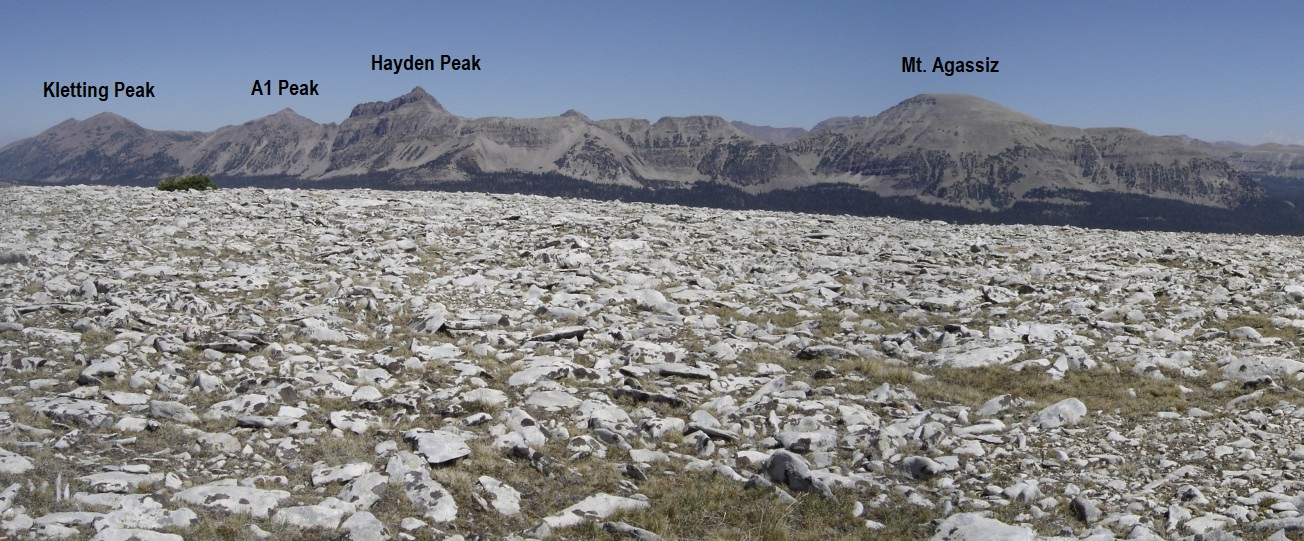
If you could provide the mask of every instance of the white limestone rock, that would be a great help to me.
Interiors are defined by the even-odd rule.
[[[1088,413],[1086,406],[1082,401],[1076,398],[1068,398],[1040,410],[1029,419],[1030,423],[1043,429],[1050,429],[1077,425]]]
[[[30,459],[2,448],[0,448],[0,472],[9,475],[17,476],[32,470],[34,466]]]
[[[333,530],[337,529],[346,512],[342,510],[321,505],[309,505],[305,506],[295,506],[278,509],[272,519],[274,523],[287,525],[295,528]]]
[[[466,438],[462,435],[442,430],[428,432],[412,430],[404,433],[404,439],[412,443],[417,454],[421,456],[431,465],[439,465],[471,455],[471,449],[466,443]]]
[[[476,490],[487,504],[486,510],[491,508],[498,513],[505,516],[515,516],[521,512],[520,502],[521,494],[511,486],[489,476],[479,476],[476,485]]]
[[[260,519],[268,518],[270,512],[292,496],[289,492],[282,490],[271,490],[242,486],[213,483],[194,487],[176,493],[174,497],[184,502],[229,513],[247,514]]]
[[[390,459],[386,471],[392,484],[400,486],[408,500],[430,520],[436,522],[450,522],[456,519],[458,507],[455,499],[442,485],[431,477],[428,464],[425,460],[411,453],[401,452]]]
[[[646,509],[651,505],[646,501],[603,493],[599,493],[588,497],[573,505],[568,507],[553,515],[544,518],[543,523],[552,529],[567,527],[576,525],[586,521],[600,520],[618,511]]]
[[[354,462],[344,465],[333,467],[322,464],[314,466],[311,476],[311,481],[314,486],[319,486],[334,483],[346,483],[364,475],[372,471],[372,464],[363,462]]]
[[[1029,528],[1009,525],[994,519],[985,517],[982,513],[957,513],[947,517],[942,521],[931,541],[978,541],[1007,540],[1026,540],[1033,541],[1038,538],[1037,533]]]

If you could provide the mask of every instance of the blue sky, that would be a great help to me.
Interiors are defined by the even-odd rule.
[[[715,114],[756,124],[809,127],[831,116],[872,115],[920,92],[957,92],[982,96],[1054,124],[1085,127],[1126,126],[1161,135],[1182,134],[1209,140],[1304,142],[1304,2],[724,2],[228,2],[23,2],[7,5],[0,26],[4,76],[0,78],[0,144],[37,133],[70,117],[81,119],[106,110],[121,114],[148,128],[208,130],[241,123],[290,107],[317,122],[342,122],[356,103],[391,99],[421,85],[459,116],[552,116],[574,108],[595,119]],[[154,84],[155,99],[42,98],[45,81]],[[372,72],[370,55],[432,57],[477,55],[482,72]],[[998,74],[902,74],[901,56],[999,60]],[[316,81],[321,96],[249,96],[253,80]]]

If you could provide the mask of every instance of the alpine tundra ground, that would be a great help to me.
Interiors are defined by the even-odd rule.
[[[1285,539],[1304,528],[1304,422],[1299,331],[1304,325],[1304,244],[1297,238],[1099,231],[1060,227],[978,226],[472,194],[232,190],[186,193],[104,187],[0,189],[0,535],[16,538],[125,539],[904,539]]]

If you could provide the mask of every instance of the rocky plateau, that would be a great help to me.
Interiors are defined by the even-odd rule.
[[[140,187],[19,187],[0,189],[0,537],[20,539],[888,539],[1291,539],[1304,530],[1304,418],[1299,332],[1304,325],[1304,243],[1293,237],[1107,231],[1058,226],[974,225],[469,193],[226,189],[210,192],[164,192]]]

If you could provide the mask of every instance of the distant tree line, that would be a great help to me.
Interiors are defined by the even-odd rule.
[[[168,191],[191,190],[201,191],[218,189],[216,185],[207,175],[199,174],[189,176],[166,179],[159,182],[157,186],[157,190]]]

